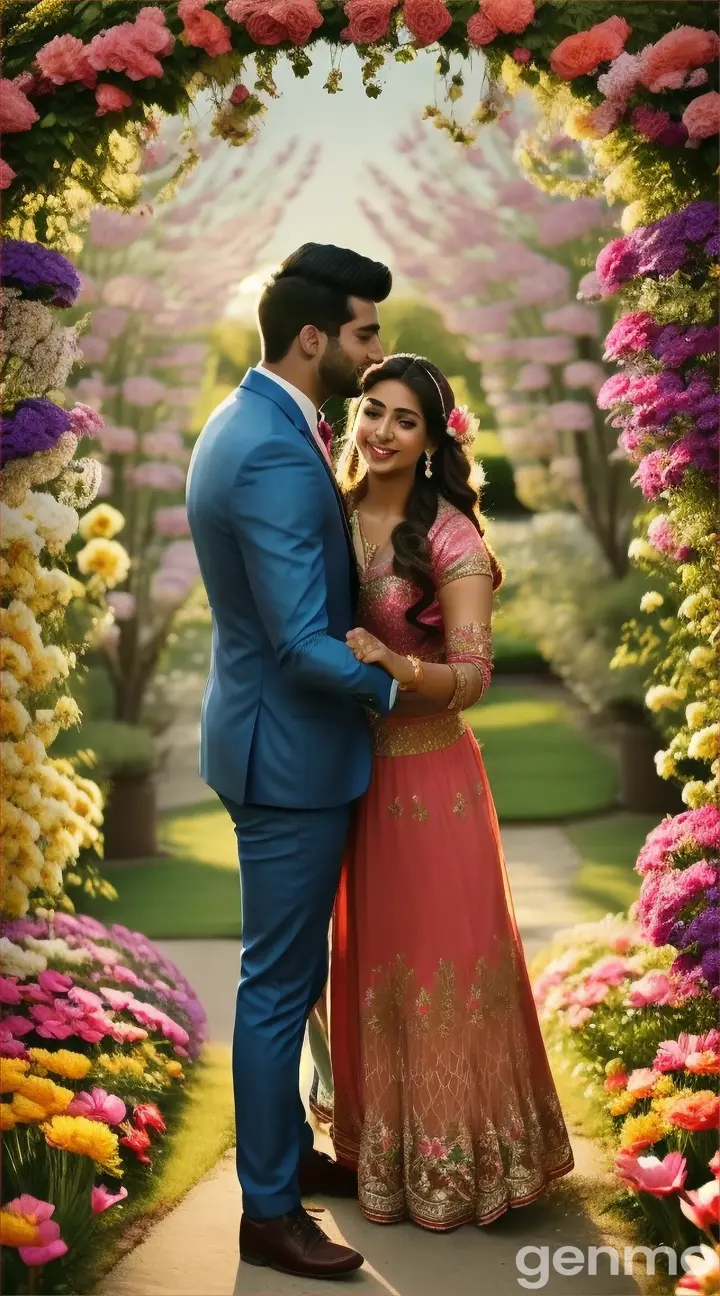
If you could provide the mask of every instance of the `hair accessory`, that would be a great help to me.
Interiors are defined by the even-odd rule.
[[[455,407],[449,416],[446,427],[448,435],[462,446],[469,446],[475,441],[479,428],[479,422],[476,416],[471,413],[466,405]]]
[[[428,479],[432,477],[432,455],[429,449],[425,453],[425,475]]]

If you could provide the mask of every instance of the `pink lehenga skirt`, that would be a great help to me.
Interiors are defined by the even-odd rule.
[[[358,1169],[360,1206],[367,1219],[388,1224],[408,1216],[427,1229],[445,1230],[470,1221],[486,1225],[507,1210],[533,1201],[552,1179],[572,1170],[573,1158],[539,1026],[511,900],[496,814],[478,744],[461,716],[444,714],[440,719],[375,721],[375,763],[371,786],[356,812],[333,924],[331,994],[331,1045],[334,1089],[332,1133],[338,1160]]]

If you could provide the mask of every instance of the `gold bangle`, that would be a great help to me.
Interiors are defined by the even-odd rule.
[[[417,657],[409,654],[406,659],[412,664],[414,671],[414,677],[412,681],[406,684],[400,683],[399,688],[400,691],[416,692],[421,687],[424,677],[424,670],[422,661]]]
[[[468,680],[461,666],[457,666],[449,663],[452,672],[455,678],[456,686],[452,697],[448,705],[448,710],[461,712],[465,707],[465,703],[467,692]]]

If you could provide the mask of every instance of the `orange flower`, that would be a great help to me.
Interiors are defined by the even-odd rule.
[[[600,63],[617,58],[623,50],[626,41],[632,30],[622,17],[613,16],[587,30],[576,33],[564,39],[553,51],[550,57],[551,69],[563,79],[570,80],[595,70]]]
[[[677,1127],[693,1132],[706,1131],[717,1129],[720,1118],[720,1098],[710,1090],[703,1090],[692,1093],[688,1093],[668,1102],[664,1109],[665,1118]]]
[[[704,1075],[715,1075],[720,1074],[720,1053],[712,1049],[708,1049],[701,1052],[690,1053],[685,1060],[685,1069],[693,1074]]]

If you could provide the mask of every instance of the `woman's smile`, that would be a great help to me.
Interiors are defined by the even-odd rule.
[[[369,441],[365,443],[371,456],[378,461],[384,462],[395,456],[398,452],[390,447],[379,446]]]

